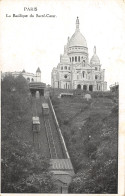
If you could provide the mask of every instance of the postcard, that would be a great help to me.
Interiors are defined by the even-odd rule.
[[[1,195],[20,194],[30,195],[41,194],[68,194],[101,195],[105,194],[120,195],[125,195],[125,136],[124,132],[125,122],[125,90],[124,86],[125,60],[125,0],[112,0],[108,1],[102,0],[36,0],[16,0],[12,1],[4,0],[0,0],[0,57],[1,79]]]

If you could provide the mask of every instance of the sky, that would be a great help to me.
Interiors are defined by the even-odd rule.
[[[117,82],[122,82],[124,78],[125,68],[125,4],[124,0],[112,0],[108,1],[104,0],[59,0],[37,0],[39,1],[32,0],[28,1],[18,0],[9,1],[5,0],[0,2],[1,20],[0,27],[1,31],[0,42],[0,65],[3,72],[8,71],[21,71],[24,69],[28,72],[35,73],[37,68],[40,67],[41,71],[41,81],[51,85],[51,70],[58,65],[60,58],[60,54],[63,54],[64,46],[67,42],[67,38],[72,36],[75,31],[75,27],[76,17],[79,16],[80,26],[80,30],[87,42],[89,57],[89,61],[93,54],[93,49],[96,45],[96,50],[102,66],[102,69],[105,69],[105,80],[108,84],[108,86]],[[27,15],[34,15],[34,17],[22,18],[24,17],[13,17],[13,14],[20,15],[18,14]],[[44,14],[55,15],[55,17],[36,17],[36,14],[42,15]],[[37,11],[24,11],[24,7],[35,8],[37,7]],[[11,15],[11,18],[6,16]]]

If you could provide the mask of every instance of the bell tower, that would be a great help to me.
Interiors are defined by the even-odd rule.
[[[41,71],[39,67],[38,68],[36,71],[36,82],[41,82]]]

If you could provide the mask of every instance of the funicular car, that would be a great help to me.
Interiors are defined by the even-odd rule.
[[[33,132],[37,132],[36,133],[40,132],[40,124],[39,117],[35,116],[36,117],[32,117],[32,128]]]
[[[42,109],[43,115],[49,115],[49,107],[47,103],[43,103],[42,105]]]

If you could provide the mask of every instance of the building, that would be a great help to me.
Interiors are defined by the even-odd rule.
[[[18,75],[22,75],[28,82],[41,82],[41,71],[39,67],[38,68],[36,71],[36,74],[25,72],[25,70],[24,70],[21,72],[15,72],[17,71],[13,72],[5,72],[1,74],[1,77],[2,79],[7,75],[11,74],[15,77],[20,76]]]
[[[81,33],[79,27],[79,19],[77,16],[76,23],[76,28],[75,32],[72,36],[72,37],[68,39],[67,45],[64,46],[64,54],[60,56],[60,62],[56,68],[54,67],[51,74],[51,85],[53,88],[70,89],[79,89],[91,91],[105,91],[107,88],[107,82],[104,81],[105,74],[105,70],[100,68],[102,67],[101,66],[99,58],[96,53],[96,49],[95,45],[94,48],[93,55],[89,63],[87,43],[84,37]]]

